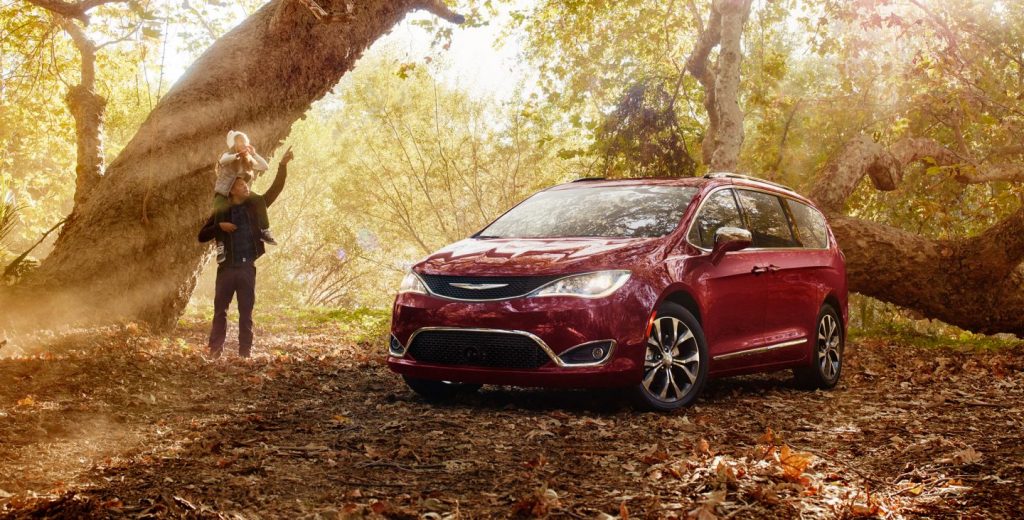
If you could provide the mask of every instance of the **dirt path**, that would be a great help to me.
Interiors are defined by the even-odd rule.
[[[169,337],[153,337],[131,327],[80,332],[47,339],[50,355],[0,360],[0,517],[59,516],[92,517],[216,517],[377,516],[411,518],[538,516],[593,518],[602,515],[644,517],[942,517],[1016,518],[1024,506],[1024,348],[970,354],[950,349],[891,344],[877,339],[861,339],[848,346],[848,363],[841,387],[828,393],[796,390],[784,374],[713,381],[705,397],[683,415],[638,414],[609,392],[554,392],[489,388],[447,406],[428,405],[411,394],[382,365],[381,346],[346,341],[351,334],[335,323],[307,327],[285,323],[263,333],[262,354],[250,364],[231,359],[209,364],[195,352],[204,342],[204,325],[194,322]]]

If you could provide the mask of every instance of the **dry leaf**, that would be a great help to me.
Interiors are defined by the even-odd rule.
[[[788,445],[783,445],[779,452],[779,460],[785,477],[791,480],[798,480],[800,476],[813,461],[813,455],[806,452],[799,452],[791,450]]]

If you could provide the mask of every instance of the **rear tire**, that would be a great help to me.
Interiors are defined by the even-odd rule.
[[[709,360],[707,345],[699,322],[687,309],[675,303],[665,303],[659,309],[649,335],[644,356],[643,379],[633,390],[634,401],[640,408],[656,411],[671,411],[685,407],[693,403],[702,391],[707,379]]]
[[[842,324],[836,309],[829,304],[824,304],[820,310],[815,329],[814,346],[811,363],[807,366],[795,368],[793,372],[798,386],[809,389],[831,389],[838,383],[842,370],[845,341]]]
[[[450,400],[460,393],[472,393],[478,391],[482,385],[420,379],[402,376],[407,386],[426,400],[432,402],[442,402]]]

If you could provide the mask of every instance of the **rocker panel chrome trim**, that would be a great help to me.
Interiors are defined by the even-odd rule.
[[[771,345],[763,346],[720,355],[713,357],[714,361],[724,360],[751,355],[754,355],[792,346],[803,344],[809,341],[805,338],[788,341]]]

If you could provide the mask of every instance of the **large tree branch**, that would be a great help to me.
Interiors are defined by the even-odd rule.
[[[419,0],[413,8],[425,10],[446,21],[456,24],[461,24],[465,22],[465,17],[451,10],[443,0]]]
[[[1024,333],[1024,272],[1019,265],[1024,258],[1024,208],[1019,209],[978,235],[954,240],[935,240],[884,225],[842,215],[843,205],[862,178],[868,175],[878,190],[893,190],[899,186],[905,168],[917,162],[946,166],[954,170],[953,180],[964,183],[983,182],[990,180],[1024,180],[1021,168],[1010,165],[975,165],[936,141],[926,138],[903,138],[887,149],[865,135],[852,140],[822,169],[810,193],[821,209],[830,215],[830,223],[847,257],[848,282],[851,290],[916,310],[924,314],[970,330],[989,333],[1000,332]]]
[[[973,263],[961,254],[966,250],[955,242],[934,240],[889,226],[848,216],[832,215],[828,220],[845,254],[848,286],[850,290],[917,311],[928,318],[937,319],[971,331],[985,333],[1012,333],[1024,337],[1024,273],[1018,266],[1001,279],[981,278],[985,266]]]
[[[110,322],[122,319],[143,320],[157,327],[173,326],[188,300],[210,249],[196,242],[195,231],[209,215],[213,184],[213,165],[223,149],[226,129],[245,129],[261,154],[269,158],[314,101],[326,95],[353,66],[366,49],[416,7],[415,0],[366,0],[352,3],[351,13],[339,23],[318,23],[311,17],[287,16],[280,20],[276,29],[271,25],[282,3],[301,6],[291,0],[272,0],[213,44],[160,100],[108,168],[106,177],[67,222],[46,260],[17,286],[0,292],[0,309],[17,309],[20,313],[0,312],[0,320],[37,328],[52,323]],[[143,201],[148,200],[150,225],[138,226]],[[289,37],[267,37],[275,32]]]
[[[693,50],[687,59],[685,69],[689,72],[703,84],[707,81],[713,82],[713,73],[708,67],[710,53],[719,44],[721,36],[721,16],[716,7],[713,5],[707,24],[700,30],[697,41]],[[699,17],[699,13],[691,1],[691,8],[694,12],[694,17]]]
[[[127,2],[129,0],[85,0],[78,2],[69,2],[62,0],[26,0],[27,2],[47,10],[58,15],[76,19],[88,25],[89,19],[88,11],[96,7],[107,4]]]
[[[863,177],[868,176],[877,190],[884,191],[895,190],[901,182],[904,169],[915,163],[922,162],[947,168],[953,173],[952,179],[965,184],[977,184],[997,181],[1024,182],[1024,165],[1011,163],[991,164],[980,164],[968,157],[964,157],[933,139],[908,137],[898,140],[888,148],[873,141],[869,136],[860,135],[847,143],[842,150],[831,159],[820,174],[812,187],[810,196],[825,212],[836,213],[841,212],[845,203]]]

